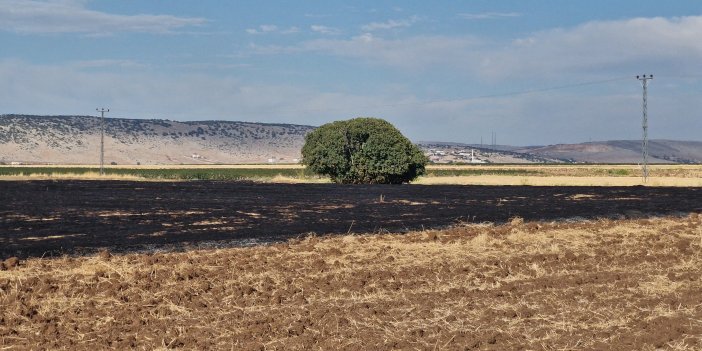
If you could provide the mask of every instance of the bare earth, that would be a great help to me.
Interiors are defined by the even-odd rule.
[[[444,230],[415,232],[403,235],[365,235],[303,238],[268,246],[153,254],[100,255],[80,258],[30,259],[0,272],[0,350],[45,349],[148,349],[161,348],[271,350],[380,350],[403,349],[432,350],[657,350],[699,350],[702,346],[702,215],[691,214],[684,217],[568,222],[525,222],[517,218],[507,225],[476,224]]]

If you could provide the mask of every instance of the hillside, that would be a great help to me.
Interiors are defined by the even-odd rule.
[[[105,164],[171,164],[266,163],[274,160],[279,163],[297,163],[305,135],[315,127],[286,124],[271,124],[225,121],[207,121],[179,122],[170,120],[105,118]],[[50,116],[0,115],[0,163],[18,163],[99,164],[100,136],[100,118],[89,116]]]
[[[420,142],[419,145],[434,163],[630,163],[634,164],[641,163],[641,140],[616,140],[614,141],[591,142],[576,144],[562,144],[543,146],[534,146],[518,147],[506,145],[491,145],[467,144],[448,142]],[[702,163],[702,142],[693,141],[651,140],[649,144],[649,163]]]
[[[616,140],[614,141],[592,142],[577,144],[562,144],[539,147],[527,147],[515,150],[520,153],[547,158],[553,158],[573,162],[610,163],[640,163],[642,158],[640,140]],[[693,141],[649,140],[649,163],[702,163],[702,142]]]
[[[313,130],[313,126],[285,124],[274,124],[228,121],[194,121],[186,122],[152,119],[105,118],[105,164],[115,163],[120,165],[139,164],[207,164],[294,163],[298,162],[305,135]],[[45,164],[99,164],[100,136],[100,118],[91,116],[37,116],[0,114],[0,163]],[[505,145],[487,145],[444,142],[421,142],[417,143],[433,163],[641,163],[641,140],[619,140],[586,143],[520,147]],[[649,144],[650,163],[702,163],[702,142],[692,141],[651,140]]]

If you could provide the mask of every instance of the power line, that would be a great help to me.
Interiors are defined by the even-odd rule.
[[[529,94],[567,89],[585,86],[602,84],[625,80],[631,77],[620,77],[603,80],[591,81],[550,87],[533,89],[521,90],[509,92],[457,98],[428,100],[407,102],[402,102],[387,104],[382,104],[361,106],[350,108],[331,108],[305,109],[290,111],[280,111],[277,113],[321,112],[328,111],[346,111],[354,109],[364,109],[377,108],[422,105],[428,105],[438,103],[477,100],[501,97],[525,95]]]
[[[542,88],[538,88],[491,94],[445,99],[438,99],[418,101],[413,101],[368,105],[360,105],[352,107],[326,108],[310,108],[306,109],[271,111],[271,113],[286,114],[310,112],[324,112],[345,111],[380,108],[407,106],[418,106],[435,104],[440,103],[466,101],[495,98],[503,97],[524,95],[545,92],[568,89],[586,86],[603,84],[630,79],[628,75],[627,77],[619,77],[601,80],[590,81]],[[123,112],[131,113],[154,114],[152,111],[134,111],[119,109]]]
[[[96,108],[96,112],[97,111],[101,113],[101,132],[100,159],[100,176],[104,175],[104,113],[110,111],[109,109],[101,108],[100,109]]]
[[[641,76],[636,76],[637,79],[641,81],[642,86],[643,90],[643,101],[642,105],[643,117],[642,122],[643,134],[642,147],[643,169],[643,180],[645,184],[649,175],[648,164],[648,126],[647,103],[647,97],[648,81],[653,79],[653,75],[646,76],[645,74]]]

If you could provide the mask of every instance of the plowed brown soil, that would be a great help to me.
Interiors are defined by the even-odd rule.
[[[19,265],[0,272],[0,349],[67,349],[71,350],[180,348],[185,349],[286,350],[642,350],[698,350],[702,348],[702,215],[693,214],[683,217],[629,220],[601,220],[574,222],[532,222],[515,219],[507,225],[475,224],[444,230],[415,232],[403,235],[356,235],[304,238],[267,246],[168,253],[115,255],[104,252],[90,257],[22,260]]]

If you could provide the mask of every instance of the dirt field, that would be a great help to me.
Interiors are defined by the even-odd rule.
[[[118,251],[149,249],[170,245],[180,248],[195,248],[213,241],[238,245],[282,240],[307,233],[328,234],[394,232],[444,227],[458,223],[504,222],[517,215],[529,221],[579,217],[586,218],[610,218],[639,217],[647,214],[664,215],[702,211],[702,188],[481,186],[410,185],[398,186],[347,186],[328,184],[272,184],[204,181],[190,182],[74,181],[0,181],[0,258],[13,256],[36,257],[78,253],[90,253],[102,248]]]
[[[523,222],[517,218],[507,225],[472,224],[448,230],[415,232],[403,235],[357,235],[305,238],[267,246],[152,254],[101,255],[89,257],[48,259],[31,258],[14,267],[14,262],[5,262],[9,270],[0,271],[0,350],[48,349],[86,350],[103,349],[129,349],[344,350],[700,350],[702,341],[702,215],[692,214],[682,217],[629,220],[602,220],[571,222]]]

